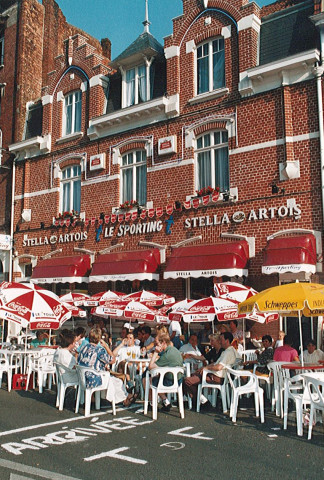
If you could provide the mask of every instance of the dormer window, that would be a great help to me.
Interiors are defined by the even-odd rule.
[[[145,102],[151,99],[150,77],[152,76],[152,69],[151,62],[146,61],[146,64],[134,67],[134,68],[126,70],[123,76],[124,80],[124,85],[123,108],[127,107]]]
[[[79,132],[81,132],[81,127],[82,105],[82,92],[79,90],[69,94],[65,96],[64,101],[63,126],[63,134],[64,136]]]
[[[221,37],[201,44],[197,48],[197,95],[222,88],[225,86],[225,62],[224,39]]]

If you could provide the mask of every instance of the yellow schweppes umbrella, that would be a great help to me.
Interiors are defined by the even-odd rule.
[[[301,347],[301,359],[303,365],[303,348],[301,322],[301,316],[313,316],[324,315],[324,285],[313,283],[301,283],[297,282],[273,287],[259,293],[239,304],[238,308],[239,314],[249,313],[254,310],[262,312],[276,312],[286,316],[298,316],[299,320],[300,339]]]

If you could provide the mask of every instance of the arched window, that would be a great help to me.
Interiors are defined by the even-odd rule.
[[[63,136],[79,132],[81,132],[81,127],[82,105],[82,91],[78,90],[69,94],[64,97],[63,125]]]
[[[136,200],[141,205],[146,205],[146,150],[137,150],[124,154],[122,157],[121,173],[122,185],[121,192],[122,204],[126,201]]]
[[[73,210],[80,213],[81,201],[81,165],[74,165],[66,167],[62,170],[61,189],[61,212],[67,211],[71,212]]]
[[[197,47],[197,95],[204,93],[218,89],[225,87],[225,61],[224,38],[220,37],[201,44]]]
[[[229,169],[228,146],[228,134],[226,130],[222,130],[220,131],[214,131],[206,133],[197,138],[196,150],[197,170],[197,184],[198,190],[208,186],[214,187],[219,187],[221,192],[229,190]]]

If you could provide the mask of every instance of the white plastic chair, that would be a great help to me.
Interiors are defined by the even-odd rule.
[[[6,373],[7,377],[8,392],[12,391],[11,390],[12,382],[12,372],[10,366],[9,360],[6,354],[2,352],[0,352],[0,389],[2,385],[3,372],[4,373]]]
[[[65,395],[67,388],[72,387],[77,388],[79,384],[79,380],[77,375],[77,371],[75,369],[73,370],[59,363],[54,363],[56,368],[57,384],[57,392],[56,407],[58,407],[59,411],[63,411]],[[75,373],[75,381],[65,382],[64,379],[64,374],[70,374]]]
[[[316,410],[320,410],[324,413],[324,381],[318,378],[316,373],[310,374],[303,375],[306,383],[306,387],[309,395],[310,403],[309,430],[308,428],[308,440],[310,440],[312,435],[313,422],[315,413],[315,423],[316,421]]]
[[[184,416],[184,409],[183,396],[182,381],[179,385],[178,378],[179,373],[183,374],[184,372],[183,367],[160,367],[147,372],[146,375],[145,398],[144,405],[144,413],[146,416],[148,411],[149,391],[151,388],[152,392],[152,416],[153,420],[157,420],[158,395],[162,393],[166,394],[177,393],[180,415],[183,420]],[[164,378],[167,373],[171,373],[173,377],[173,383],[171,386],[167,386],[163,385]],[[152,378],[153,377],[159,374],[159,378],[157,386],[152,385],[149,380],[150,374]]]
[[[281,362],[277,361],[272,361],[267,364],[268,369],[272,373],[273,377],[273,385],[271,401],[272,407],[273,412],[275,409],[276,416],[281,416],[283,411],[283,395],[284,387],[283,374],[281,370],[281,365],[288,363],[281,360]]]
[[[304,387],[304,383],[302,375],[295,375],[294,377],[290,378],[286,376],[284,379],[284,397],[283,408],[284,430],[288,429],[287,428],[288,420],[288,403],[289,399],[295,402],[296,409],[296,413],[297,433],[298,437],[303,435],[303,408],[310,404],[310,399],[307,391]]]
[[[235,370],[228,367],[226,367],[226,370],[229,382],[232,388],[232,394],[230,412],[230,416],[233,422],[236,422],[239,396],[247,394],[254,393],[256,416],[261,418],[261,423],[264,423],[264,393],[262,389],[259,384],[258,377],[250,371]],[[248,379],[247,383],[240,385],[240,377],[247,377]]]
[[[218,390],[221,394],[223,411],[225,414],[227,411],[227,406],[230,402],[229,399],[228,386],[228,382],[227,375],[225,375],[223,384],[209,383],[207,381],[207,374],[215,374],[215,370],[210,370],[204,369],[202,376],[202,382],[198,385],[197,396],[197,407],[196,409],[198,413],[200,412],[201,396],[205,388],[212,389],[211,403],[213,407],[216,407],[217,398]]]
[[[265,382],[266,386],[267,397],[271,402],[272,394],[271,387],[273,383],[273,378],[272,371],[271,373],[268,368],[268,372],[270,373],[266,374],[259,374],[259,376],[256,372],[258,367],[263,367],[266,365],[260,364],[254,364],[253,371],[253,373],[257,375],[259,380],[259,382]]]
[[[46,383],[47,376],[49,377],[48,388],[51,389],[52,381],[56,372],[56,369],[53,362],[54,351],[49,353],[43,354],[40,357],[38,354],[34,355],[29,355],[28,358],[27,372],[26,391],[28,390],[29,382],[31,374],[34,373],[33,380],[33,387],[35,390],[35,375],[37,374],[38,383],[39,387],[39,393],[43,393],[43,388]]]
[[[100,392],[106,390],[107,390],[110,377],[110,373],[96,370],[89,367],[77,366],[76,368],[79,382],[75,413],[78,413],[82,393],[84,394],[85,400],[85,417],[88,417],[90,415],[91,403],[91,398],[93,393],[95,393],[95,406],[96,410],[100,410]],[[102,380],[102,384],[96,387],[87,387],[85,372],[90,372],[96,375],[96,376],[100,376]],[[115,402],[113,399],[112,404],[112,409],[113,415],[116,415],[116,409]]]
[[[243,350],[240,354],[245,361],[252,361],[257,360],[257,353],[256,355],[255,350],[249,349],[251,350]]]

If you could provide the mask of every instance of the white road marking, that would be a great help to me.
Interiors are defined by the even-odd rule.
[[[19,475],[13,474],[11,472],[10,476],[10,480],[34,480],[30,477],[27,477]]]
[[[23,427],[3,432],[0,432],[0,437],[6,436],[17,433],[36,429],[50,426],[57,425],[64,423],[64,424],[80,420],[84,420],[84,419],[93,417],[95,418],[99,416],[106,415],[113,412],[112,411],[111,409],[110,411],[108,411],[92,414],[88,417],[80,416],[69,419],[66,419],[58,421],[40,424]],[[124,411],[126,410],[130,410],[134,408],[134,406],[133,406],[126,409],[125,407],[120,407],[116,409],[116,412]]]
[[[21,464],[3,459],[0,459],[0,466],[8,469],[41,477],[45,479],[54,480],[81,480],[74,477],[72,477],[52,472],[46,470],[40,469],[26,465]],[[24,478],[26,477],[21,477]]]
[[[131,463],[140,464],[144,464],[149,463],[145,460],[139,459],[131,457],[124,455],[120,455],[119,452],[121,452],[129,450],[129,447],[123,447],[116,449],[96,455],[89,457],[84,458],[84,461],[92,461],[107,457],[115,458],[119,460],[127,461]]]
[[[160,447],[165,447],[169,448],[173,450],[179,450],[185,448],[185,444],[181,442],[170,442],[162,444],[161,443]]]
[[[187,433],[183,433],[183,432],[194,429],[192,428],[194,427],[185,427],[180,429],[169,432],[168,433],[169,435],[182,436],[196,439],[203,440],[214,440],[214,438],[210,437],[205,437],[203,436],[204,432],[199,432],[191,434]]]

